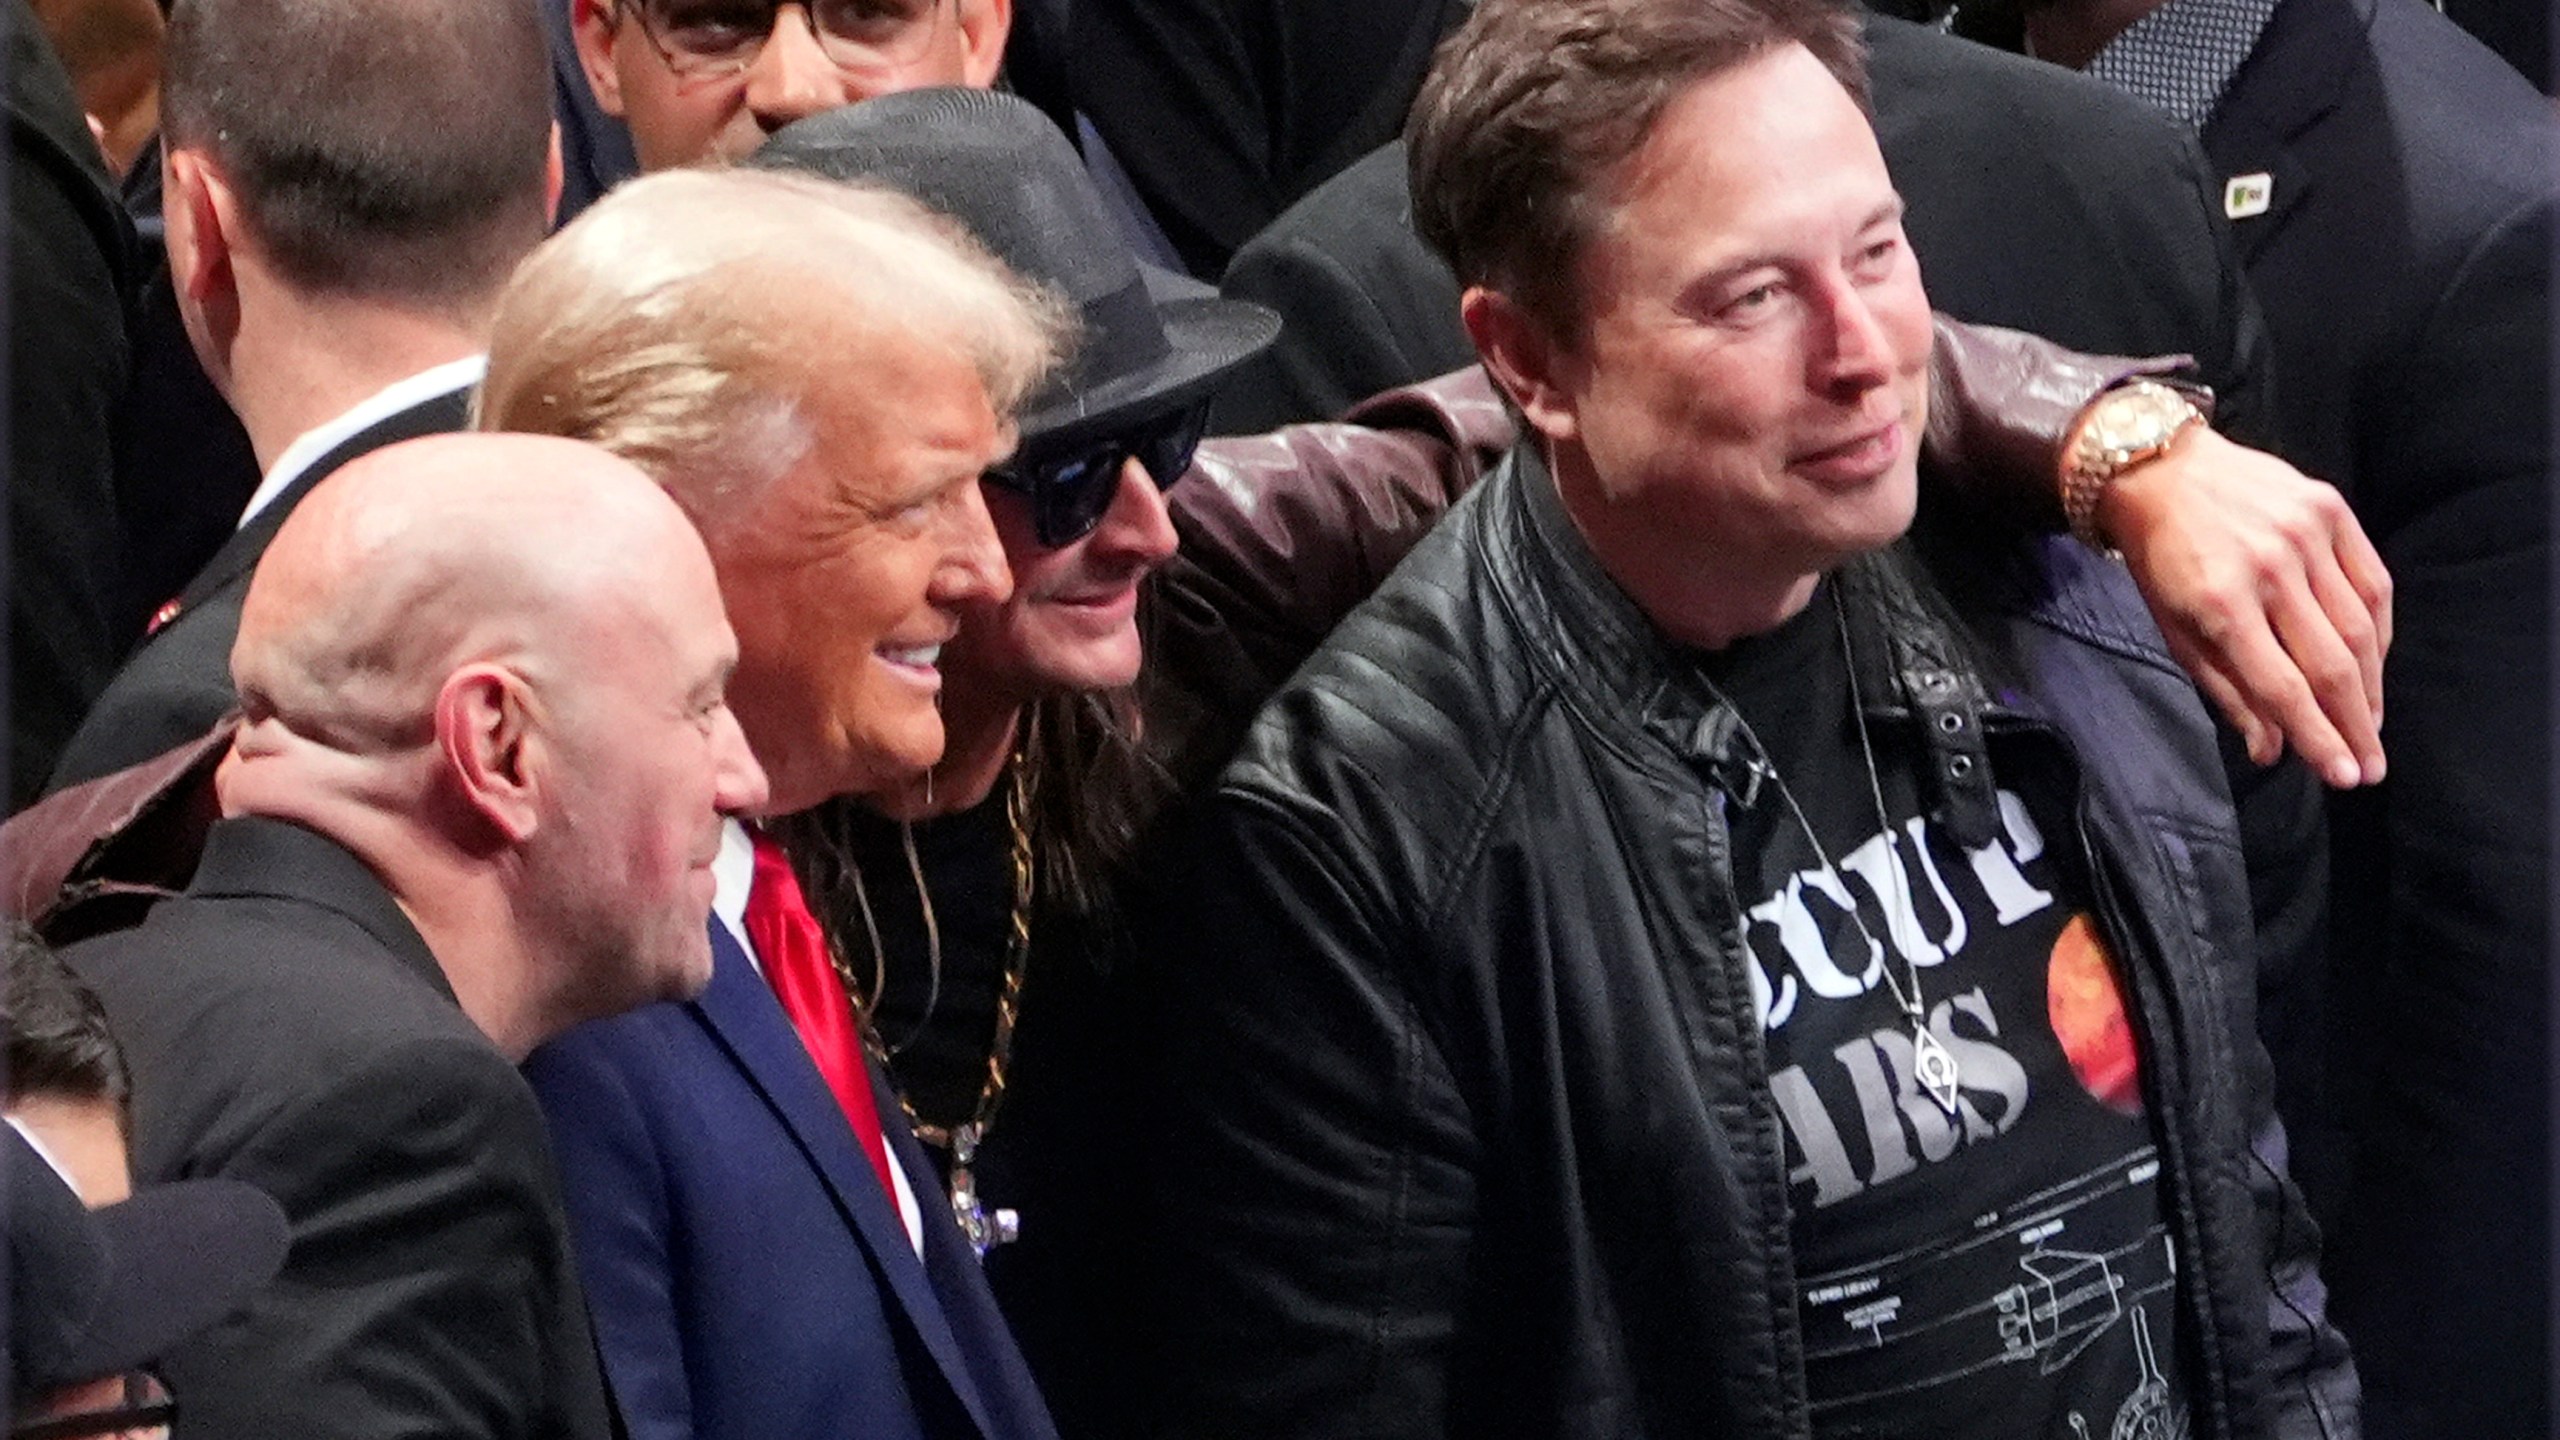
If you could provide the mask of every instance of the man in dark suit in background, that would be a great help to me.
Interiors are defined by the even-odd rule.
[[[2391,778],[2374,792],[2334,798],[2325,1008],[2281,1019],[2294,1034],[2273,1038],[2280,1082],[2318,1102],[2294,1124],[2296,1167],[2324,1230],[2338,1322],[2355,1344],[2368,1388],[2368,1429],[2379,1438],[2540,1434],[2548,1430],[2549,892],[2551,383],[2551,250],[2560,195],[2560,124],[2547,101],[2495,56],[2417,0],[2180,0],[2130,5],[2054,0],[2015,16],[2031,49],[2148,100],[2199,135],[2274,344],[2278,432],[2290,459],[2339,485],[2396,575],[2400,640],[2384,682]]]
[[[610,455],[557,439],[430,437],[359,460],[309,498],[280,530],[245,599],[234,666],[247,716],[218,782],[223,808],[193,886],[137,928],[75,946],[65,958],[95,989],[132,1066],[134,1171],[146,1181],[222,1175],[255,1183],[282,1204],[294,1236],[284,1274],[246,1315],[166,1357],[192,1436],[604,1437],[609,1419],[540,1113],[514,1062],[576,1021],[699,990],[710,972],[703,927],[723,814],[761,802],[765,786],[722,697],[737,652],[700,539],[658,488]]]
[[[1091,0],[1068,6],[1068,45],[1056,54],[1035,57],[1062,75],[1073,107],[1109,147],[1186,268],[1213,279],[1242,244],[1297,198],[1398,133],[1438,39],[1472,8],[1468,0]]]
[[[522,0],[193,0],[173,17],[167,40],[164,97],[167,246],[177,302],[204,368],[241,416],[265,473],[236,533],[169,607],[71,739],[55,772],[55,787],[110,773],[200,735],[232,705],[227,659],[250,572],[286,514],[310,487],[347,459],[404,438],[462,427],[490,301],[518,259],[543,237],[559,174],[549,148],[549,79],[539,19]]]
[[[23,0],[11,0],[5,37],[7,52],[9,255],[8,576],[8,807],[12,812],[36,797],[61,748],[114,672],[125,645],[111,618],[122,578],[107,420],[126,382],[130,356],[124,304],[134,280],[134,239],[66,71]]]

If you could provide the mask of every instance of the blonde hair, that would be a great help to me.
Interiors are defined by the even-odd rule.
[[[1009,271],[954,222],[891,190],[794,174],[740,170],[685,170],[652,175],[619,188],[537,249],[499,298],[488,371],[475,406],[478,428],[558,435],[594,442],[655,476],[706,533],[805,456],[814,438],[798,404],[830,363],[811,335],[824,322],[943,345],[973,366],[996,413],[1009,419],[1055,364],[1072,331],[1071,311],[1056,296]]]

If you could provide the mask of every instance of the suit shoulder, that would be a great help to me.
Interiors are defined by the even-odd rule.
[[[418,1104],[473,1104],[527,1094],[513,1069],[449,997],[383,950],[353,922],[327,911],[278,900],[181,898],[164,903],[142,927],[82,942],[66,951],[66,960],[96,990],[135,1075],[138,1148],[165,1162],[182,1153],[204,1159],[249,1143],[256,1134],[314,1098],[372,1086],[386,1092],[410,1092]]]
[[[572,1128],[603,1119],[608,1099],[614,1108],[628,1108],[646,1094],[662,1089],[688,1090],[710,1039],[689,1004],[664,1000],[613,1016],[581,1023],[542,1045],[524,1062],[523,1073],[557,1125]]]
[[[140,763],[203,734],[235,706],[236,696],[229,671],[229,655],[236,636],[248,579],[244,576],[186,611],[141,646],[114,675],[65,748],[50,785],[57,790]]]
[[[1336,255],[1346,249],[1356,254],[1375,248],[1382,241],[1393,242],[1397,249],[1412,242],[1405,145],[1395,140],[1354,162],[1287,208],[1239,249],[1227,272],[1231,280],[1282,249],[1298,248]]]
[[[325,1048],[415,1034],[480,1037],[451,996],[386,950],[353,919],[325,907],[282,897],[246,896],[182,896],[163,902],[140,927],[91,938],[65,950],[66,959],[110,1002],[159,1018],[216,1015],[226,1023],[216,1036],[252,1037],[292,1049]]]
[[[2137,156],[2184,165],[2193,153],[2186,132],[2162,112],[2088,75],[1890,17],[1869,14],[1865,21],[1877,128],[1883,134],[2015,134],[2020,154],[2062,150],[2072,166],[2110,157],[2119,163]]]
[[[2416,185],[2431,188],[2437,205],[2505,214],[2528,204],[2547,210],[2560,192],[2560,113],[2513,68],[2455,22],[2417,0],[2378,0],[2370,34],[2382,112],[2364,118],[2381,135],[2395,138],[2395,165]]]

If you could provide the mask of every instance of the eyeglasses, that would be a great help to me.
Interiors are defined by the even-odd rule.
[[[1009,460],[985,472],[985,480],[1026,497],[1030,501],[1035,537],[1045,546],[1058,549],[1084,538],[1096,529],[1116,496],[1125,461],[1136,458],[1160,489],[1169,486],[1188,469],[1208,423],[1208,401],[1204,400],[1120,434],[1080,443],[1063,450],[1046,450],[1035,440]]]
[[[752,68],[769,38],[784,4],[799,4],[822,53],[840,69],[858,72],[896,68],[918,59],[938,31],[946,7],[941,0],[626,0],[626,5],[674,75],[687,80],[727,78]]]
[[[13,1423],[7,1433],[10,1440],[78,1440],[82,1437],[129,1436],[140,1434],[167,1437],[178,1410],[165,1385],[149,1371],[134,1371],[122,1377],[122,1401],[108,1407],[29,1417]]]

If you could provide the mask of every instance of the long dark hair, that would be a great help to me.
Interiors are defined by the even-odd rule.
[[[1026,706],[1018,747],[1031,784],[1030,822],[1034,857],[1035,892],[1050,912],[1107,921],[1113,913],[1113,875],[1127,859],[1146,822],[1174,792],[1173,778],[1140,745],[1139,711],[1133,689],[1060,693]]]
[[[1015,761],[1028,785],[1034,904],[1040,930],[1064,922],[1095,941],[1077,947],[1104,965],[1115,948],[1107,939],[1121,929],[1113,880],[1147,823],[1174,793],[1173,777],[1140,746],[1137,700],[1133,689],[1057,693],[1026,704],[1018,724]],[[862,919],[867,881],[857,858],[855,827],[884,822],[856,800],[838,798],[770,823],[769,828],[790,856],[816,914],[859,978],[866,963],[874,970],[862,1003],[875,1002],[888,959],[875,951]],[[1011,767],[985,804],[1008,805],[1016,779]]]

